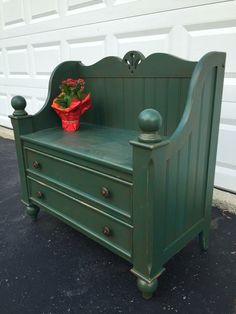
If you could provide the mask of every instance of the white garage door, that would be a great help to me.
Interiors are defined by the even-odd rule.
[[[140,50],[146,55],[157,51],[171,53],[187,59],[197,60],[205,53],[212,50],[227,51],[226,75],[222,111],[216,170],[215,185],[236,192],[236,1],[198,0],[167,0],[163,1],[151,0],[24,0],[0,0],[0,125],[11,127],[10,122],[7,117],[12,111],[10,104],[11,97],[17,94],[23,95],[27,100],[27,109],[29,113],[34,113],[42,106],[46,97],[48,80],[50,74],[55,65],[62,61],[70,59],[81,60],[86,64],[90,64],[107,55],[118,55],[122,57],[128,50]]]

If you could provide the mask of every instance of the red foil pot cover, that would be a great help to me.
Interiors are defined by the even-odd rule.
[[[92,103],[91,99],[91,95],[90,93],[82,100],[73,99],[70,106],[66,108],[61,107],[60,105],[56,103],[57,98],[54,99],[52,104],[51,106],[55,111],[61,119],[62,123],[62,128],[66,131],[72,132],[77,131],[80,125],[80,116],[87,110],[91,107]]]

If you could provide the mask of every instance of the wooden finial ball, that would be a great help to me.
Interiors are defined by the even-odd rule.
[[[144,133],[151,133],[158,132],[162,125],[162,118],[158,111],[157,111],[153,109],[145,109],[139,114],[138,118],[138,122],[139,126],[143,132]]]
[[[11,104],[12,106],[15,110],[13,114],[13,115],[18,116],[27,115],[27,112],[24,110],[26,106],[26,101],[24,97],[20,96],[14,96],[11,101]]]

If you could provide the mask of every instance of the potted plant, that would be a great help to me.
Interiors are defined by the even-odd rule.
[[[75,79],[69,78],[62,81],[59,87],[61,92],[53,101],[51,107],[54,109],[61,119],[62,123],[62,127],[65,131],[69,131],[71,132],[75,131],[79,128],[80,122],[80,116],[87,110],[91,107],[91,93],[86,94],[84,90],[85,88],[85,82],[82,78]]]

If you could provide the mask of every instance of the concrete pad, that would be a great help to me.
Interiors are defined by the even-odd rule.
[[[5,127],[0,126],[0,137],[11,139],[14,139],[14,135],[13,130]]]
[[[219,208],[224,211],[227,211],[231,213],[236,214],[236,196],[235,194],[224,191],[218,189],[214,189],[213,198],[213,206]]]

